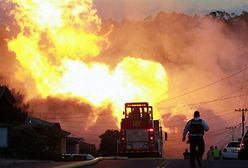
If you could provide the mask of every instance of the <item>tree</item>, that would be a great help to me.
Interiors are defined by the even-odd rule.
[[[230,18],[235,16],[236,15],[232,13],[232,14],[227,13],[229,12],[221,11],[213,11],[215,12],[210,12],[209,16],[213,17],[214,18],[219,20],[226,21],[230,19]]]
[[[120,136],[120,132],[117,130],[106,130],[103,134],[99,136],[101,140],[99,151],[99,153],[103,156],[112,156],[116,155],[117,151],[117,142]]]
[[[0,126],[7,127],[11,127],[19,124],[23,122],[24,122],[28,115],[26,109],[27,111],[28,106],[26,105],[24,105],[23,100],[24,96],[19,93],[17,93],[13,91],[11,92],[8,88],[7,86],[1,86],[2,93],[4,93],[4,94],[0,99]],[[18,99],[15,98],[19,97],[18,98]]]
[[[20,158],[37,158],[41,159],[44,155],[42,151],[45,149],[46,145],[44,136],[38,133],[35,129],[31,127],[26,127],[21,126],[17,127],[14,127],[10,129],[9,134],[9,142],[8,155]]]
[[[25,158],[40,159],[59,159],[60,156],[56,149],[61,143],[61,130],[54,125],[37,124],[33,125],[29,124],[25,123],[27,124],[20,125],[9,129],[9,146],[8,150],[7,155],[27,159]],[[1,155],[1,150],[0,153]]]
[[[16,89],[11,89],[10,91],[12,95],[15,99],[16,101],[15,105],[23,111],[28,112],[29,108],[29,104],[25,103],[24,99],[25,99],[24,93],[23,95],[21,92],[14,90]]]

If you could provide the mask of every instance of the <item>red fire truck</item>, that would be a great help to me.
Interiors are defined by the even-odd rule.
[[[131,103],[125,103],[125,111],[123,111],[124,117],[121,121],[120,137],[118,149],[118,154],[123,156],[134,157],[148,157],[152,156],[161,157],[163,156],[163,134],[161,125],[159,120],[153,120],[153,108],[146,102],[133,102]]]

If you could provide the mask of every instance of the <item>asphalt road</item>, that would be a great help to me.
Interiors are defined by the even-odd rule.
[[[94,165],[88,166],[83,168],[190,168],[188,160],[172,159],[166,159],[148,158],[144,158],[142,159],[137,159],[115,160],[103,160]],[[39,161],[17,160],[10,161],[12,160],[5,160],[7,161],[0,160],[0,168],[52,168],[57,166],[64,165],[71,163],[77,163],[75,162],[62,162],[44,161]],[[248,168],[248,160],[244,161],[245,160],[215,160],[211,161],[203,160],[203,166],[200,168]]]
[[[91,166],[86,167],[89,168],[190,168],[189,161],[187,160],[177,160],[169,159],[171,160],[161,159],[130,159],[126,160],[105,160]],[[203,163],[202,168],[248,168],[248,161],[238,160],[215,160],[211,161],[203,160]]]

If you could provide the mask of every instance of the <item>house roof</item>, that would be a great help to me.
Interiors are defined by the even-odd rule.
[[[81,142],[82,139],[81,138],[73,137],[68,136],[67,138],[66,136],[66,141],[69,142],[73,143],[77,143]]]
[[[0,101],[1,99],[5,99],[11,104],[17,103],[16,102],[16,101],[12,94],[11,93],[7,86],[4,86],[0,85]]]
[[[53,128],[57,130],[56,132],[60,135],[57,136],[66,137],[71,134],[69,133],[71,132],[68,132],[62,129],[61,128],[59,123],[54,123],[47,121],[37,118],[33,117],[28,117],[25,122],[25,125],[34,126],[40,126],[40,125],[44,126],[48,126]]]

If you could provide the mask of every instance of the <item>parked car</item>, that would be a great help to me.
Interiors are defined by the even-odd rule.
[[[85,160],[92,160],[96,158],[90,154],[82,154],[82,158]]]
[[[89,154],[62,154],[62,160],[67,161],[72,161],[87,160],[92,160],[96,158]]]
[[[238,159],[238,154],[240,150],[240,141],[232,141],[230,142],[223,148],[222,153],[222,158],[225,159]]]
[[[241,148],[238,155],[238,158],[244,160],[248,160],[248,129],[244,135],[241,140],[241,144],[240,146]]]

